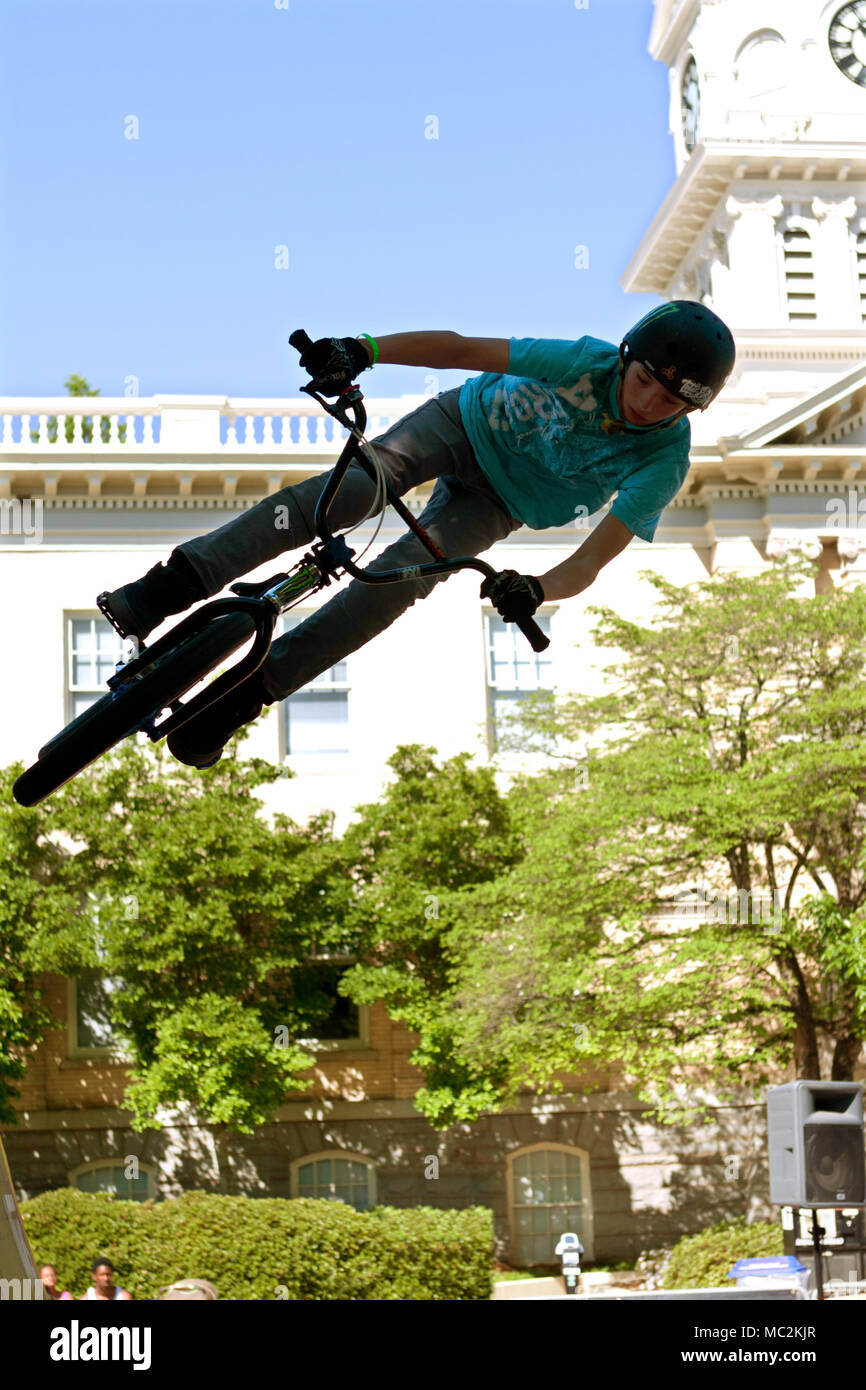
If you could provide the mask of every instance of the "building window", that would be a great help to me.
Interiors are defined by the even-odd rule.
[[[511,1262],[518,1268],[559,1263],[554,1250],[564,1232],[575,1232],[584,1248],[583,1261],[594,1259],[591,1207],[589,1196],[589,1158],[585,1153],[557,1145],[543,1145],[515,1155],[509,1160],[509,1179],[512,1239]]]
[[[515,714],[518,703],[528,692],[552,690],[552,660],[549,647],[542,653],[535,653],[516,624],[506,622],[496,614],[486,614],[485,621],[487,656],[488,712],[490,751],[495,751],[498,741],[507,730],[510,715]],[[551,612],[535,614],[535,621],[546,636],[550,637]]]
[[[771,106],[777,108],[785,96],[789,82],[788,71],[788,49],[781,34],[774,29],[763,29],[752,34],[742,43],[735,57],[734,76],[743,95],[752,101],[759,101],[763,112]]]
[[[70,1040],[73,1055],[96,1051],[103,1053],[117,1051],[118,1039],[112,1030],[111,1017],[111,994],[119,987],[120,981],[105,976],[98,968],[85,968],[70,982],[69,1017],[72,1024]]]
[[[342,1201],[360,1211],[367,1210],[376,1205],[375,1165],[370,1161],[341,1153],[333,1154],[313,1155],[295,1164],[292,1170],[292,1196],[297,1197]]]
[[[347,754],[350,750],[348,710],[349,691],[347,661],[340,661],[283,701],[283,724],[286,756],[333,755]],[[282,632],[290,631],[304,620],[304,614],[297,617],[287,615],[283,623]]]
[[[69,1185],[80,1191],[91,1193],[103,1192],[111,1194],[123,1200],[143,1202],[153,1199],[156,1195],[155,1175],[151,1166],[143,1167],[133,1155],[123,1162],[101,1161],[85,1164],[71,1171],[69,1175]]]
[[[817,312],[811,242],[809,232],[802,228],[789,227],[783,231],[783,249],[786,303],[789,322],[814,321],[817,317]]]
[[[302,1036],[299,1043],[362,1042],[359,1006],[338,992],[337,987],[341,976],[354,962],[354,957],[344,957],[339,959],[309,958],[293,972],[296,985],[296,997],[310,999],[309,1014],[301,1025]]]
[[[67,638],[67,721],[75,718],[107,693],[107,682],[123,656],[123,641],[108,621],[101,617],[68,617],[66,626]]]

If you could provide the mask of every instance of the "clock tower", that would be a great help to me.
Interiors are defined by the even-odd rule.
[[[691,416],[696,444],[741,432],[760,414],[776,413],[825,387],[866,360],[866,0],[656,0],[648,50],[670,70],[670,122],[677,178],[623,277],[624,289],[702,301],[719,313],[736,335],[737,370],[710,413]]]

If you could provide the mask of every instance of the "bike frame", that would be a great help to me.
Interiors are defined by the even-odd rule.
[[[270,647],[277,617],[309,593],[318,591],[346,573],[366,584],[387,584],[416,578],[420,575],[448,573],[471,567],[487,578],[498,573],[489,565],[475,557],[447,558],[390,486],[385,487],[387,501],[433,557],[432,562],[371,573],[353,564],[354,553],[342,535],[333,535],[326,518],[330,505],[354,460],[376,481],[376,469],[360,452],[358,441],[366,426],[367,417],[360,388],[352,383],[332,405],[309,384],[300,388],[349,432],[349,437],[320,495],[315,509],[314,526],[320,539],[289,574],[282,573],[257,585],[243,582],[229,586],[236,597],[216,600],[188,617],[110,677],[107,685],[113,689],[140,677],[154,661],[211,622],[231,612],[247,611],[255,622],[255,640],[245,657],[186,703],[174,701],[169,716],[156,724],[156,713],[140,728],[153,741],[169,736],[243,682],[262,665]],[[530,618],[517,622],[536,652],[545,649],[550,642]],[[303,346],[307,336],[297,332],[290,340],[294,346]]]

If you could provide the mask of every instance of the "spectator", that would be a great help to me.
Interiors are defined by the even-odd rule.
[[[93,1283],[86,1293],[81,1301],[90,1300],[122,1300],[133,1301],[130,1293],[114,1285],[113,1281],[114,1267],[109,1259],[102,1257],[95,1260],[92,1265]]]
[[[67,1290],[58,1293],[57,1286],[57,1268],[51,1264],[44,1264],[39,1267],[39,1275],[43,1285],[45,1298],[58,1301],[74,1301],[71,1293]]]

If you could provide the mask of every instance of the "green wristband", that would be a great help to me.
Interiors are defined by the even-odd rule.
[[[379,353],[379,347],[375,339],[370,335],[366,333],[362,333],[358,337],[365,340],[372,346],[373,357],[371,365],[375,365],[378,359]]]

